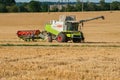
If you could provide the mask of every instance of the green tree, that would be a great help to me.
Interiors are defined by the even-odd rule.
[[[41,11],[43,12],[47,12],[49,8],[47,7],[49,7],[47,3],[46,5],[45,3],[41,5]]]
[[[27,7],[28,3],[21,3],[23,4],[19,6],[19,12],[28,12]]]
[[[66,8],[67,7],[62,6],[62,9],[59,11],[64,12],[65,12]]]
[[[27,8],[29,12],[40,12],[41,10],[41,5],[39,1],[32,1],[28,3]]]
[[[51,12],[58,12],[59,10],[57,6],[53,6],[51,10]]]
[[[111,3],[111,9],[114,10],[120,10],[120,2],[116,1],[115,1]]]
[[[82,4],[80,0],[75,0],[77,1],[76,6],[75,6],[77,11],[82,11]]]
[[[15,0],[0,0],[0,4],[1,3],[7,6],[11,6],[16,4]]]
[[[88,11],[95,11],[96,9],[96,7],[95,3],[89,2],[87,2],[85,6],[85,10]]]
[[[28,10],[22,5],[20,6],[19,7],[19,12],[28,12]]]
[[[8,13],[9,12],[19,12],[19,8],[15,5],[11,6],[7,6]]]
[[[66,8],[66,11],[69,12],[76,11],[75,7],[73,5],[69,5],[69,3]]]
[[[100,0],[100,10],[107,10],[107,6],[105,2],[105,0]]]
[[[15,0],[0,0],[1,11],[4,12],[8,12],[6,11],[11,12],[18,12],[18,6],[17,8]]]
[[[7,12],[7,10],[5,5],[0,3],[0,12]]]

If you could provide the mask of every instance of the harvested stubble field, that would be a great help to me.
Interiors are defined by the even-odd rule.
[[[120,11],[116,11],[111,13],[109,12],[87,12],[79,13],[81,12],[63,13],[49,13],[51,14],[45,13],[12,13],[0,14],[0,80],[120,80]],[[58,19],[59,15],[61,15],[62,14],[71,15],[75,15],[77,16],[77,20],[84,19],[101,15],[105,16],[106,19],[104,21],[100,20],[92,21],[85,23],[85,24],[82,30],[83,30],[85,37],[86,38],[85,43],[71,43],[73,42],[65,43],[57,43],[56,41],[52,43],[49,43],[45,41],[31,42],[25,42],[21,40],[18,39],[16,35],[17,30],[37,29],[44,30],[44,24],[48,22],[49,20],[54,19]]]
[[[93,47],[1,47],[0,50],[0,79],[3,80],[120,80],[120,58],[119,51],[120,53],[120,48],[115,48]]]

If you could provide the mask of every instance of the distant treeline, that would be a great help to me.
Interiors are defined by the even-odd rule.
[[[33,1],[33,0],[28,3],[24,2],[26,3],[16,3],[15,0],[0,0],[0,11],[1,13],[16,12],[49,12],[47,11],[52,12],[71,12],[84,11],[82,10],[87,11],[101,11],[116,10],[120,10],[120,2],[118,1],[114,1],[111,3],[106,3],[105,0],[100,0],[99,3],[88,2],[90,1],[88,0],[88,1],[83,3],[79,0],[75,0],[78,2],[72,2],[74,3],[68,2],[70,3],[55,2],[45,2]]]

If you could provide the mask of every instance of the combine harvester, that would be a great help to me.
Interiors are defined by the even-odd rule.
[[[76,43],[83,42],[84,42],[85,39],[82,31],[78,29],[80,29],[79,27],[83,26],[83,23],[89,21],[98,19],[102,18],[100,19],[104,19],[104,16],[99,16],[97,17],[84,20],[76,21],[76,16],[68,16],[62,15],[60,16],[58,21],[54,20],[50,21],[50,23],[47,23],[45,26],[45,31],[35,30],[23,30],[17,31],[17,35],[19,38],[24,40],[25,41],[30,41],[30,40],[34,41],[36,39],[41,39],[45,40],[47,37],[48,41],[49,42],[53,42],[51,41],[55,40],[59,42],[67,42],[72,40],[72,41]]]

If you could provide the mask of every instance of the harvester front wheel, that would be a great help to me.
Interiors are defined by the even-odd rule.
[[[60,42],[67,42],[67,38],[65,34],[61,33],[57,36],[57,41]]]

